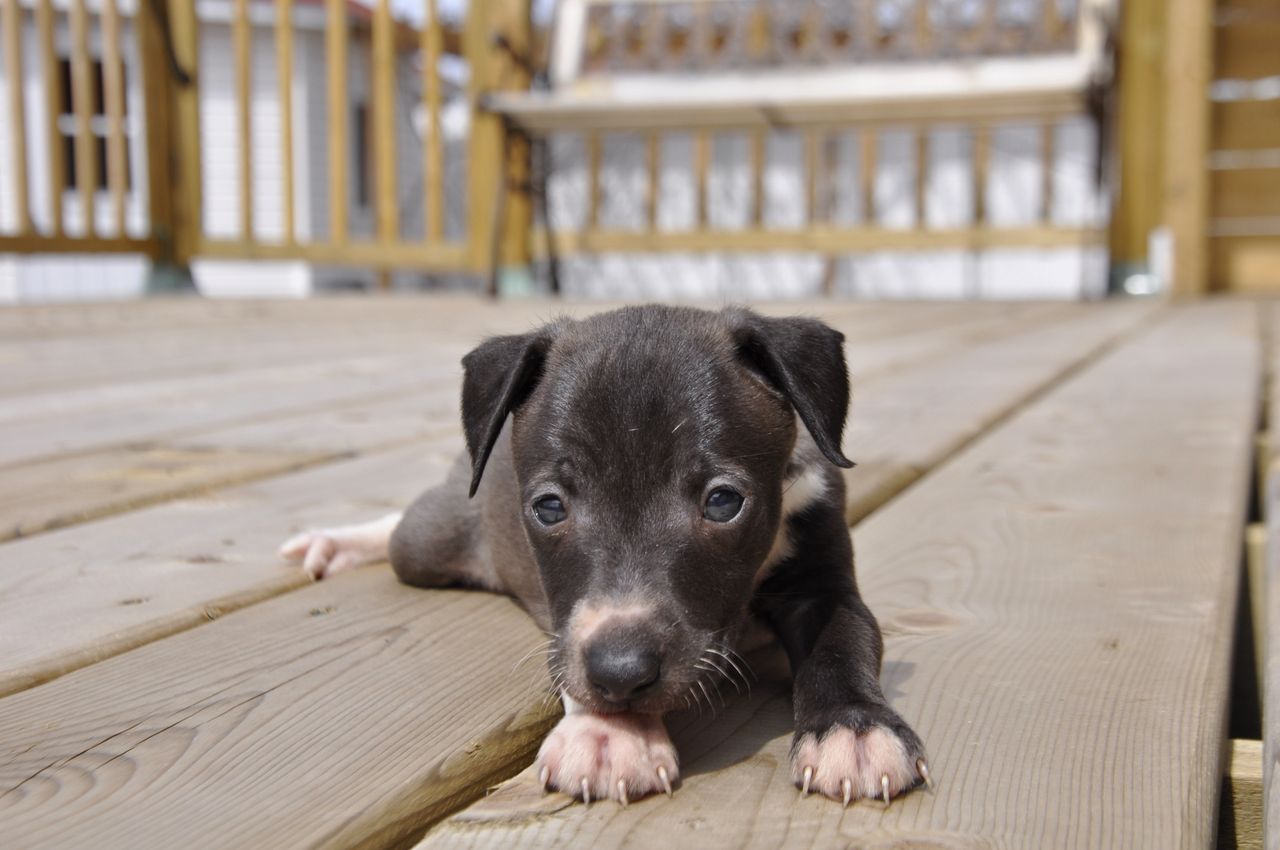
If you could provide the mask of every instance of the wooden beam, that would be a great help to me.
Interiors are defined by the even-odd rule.
[[[365,241],[303,243],[290,245],[230,240],[203,239],[198,246],[201,256],[236,259],[276,260],[297,259],[333,265],[364,266],[375,268],[405,268],[425,271],[454,272],[467,266],[467,244],[460,242],[444,242],[427,244],[402,242],[387,244]]]
[[[859,186],[861,194],[861,221],[863,227],[872,228],[877,226],[879,218],[876,196],[876,181],[878,169],[878,134],[873,128],[863,128],[859,134]]]
[[[706,227],[709,221],[708,186],[709,174],[712,151],[712,138],[706,130],[696,130],[693,135],[693,153],[692,176],[695,194],[695,226],[700,229]]]
[[[14,178],[13,195],[17,216],[17,228],[20,235],[29,234],[32,230],[28,189],[28,173],[26,111],[25,106],[25,84],[26,76],[23,71],[22,52],[22,43],[25,36],[22,30],[23,11],[18,0],[2,0],[0,11],[4,28],[5,72],[7,77],[9,98],[11,171]]]
[[[1044,227],[1008,228],[971,227],[942,230],[891,229],[874,226],[843,227],[818,225],[801,230],[782,230],[754,227],[738,230],[643,231],[594,229],[578,232],[555,232],[553,236],[557,253],[568,256],[576,253],[627,252],[811,251],[837,253],[877,250],[897,250],[910,251],[952,249],[976,250],[1001,247],[1048,248],[1094,246],[1104,241],[1106,232],[1093,228]],[[539,243],[545,239],[545,234],[539,234]]]
[[[1165,101],[1165,129],[1164,222],[1169,227],[1173,242],[1173,266],[1169,292],[1176,297],[1193,296],[1207,292],[1209,271],[1207,232],[1209,201],[1209,188],[1206,158],[1209,150],[1209,111],[1208,89],[1213,77],[1213,0],[1172,0],[1169,4]]]
[[[1223,780],[1220,826],[1216,847],[1226,850],[1264,850],[1263,743],[1256,740],[1232,739],[1227,742],[1227,769]]]
[[[1057,124],[1048,122],[1039,127],[1041,146],[1040,152],[1041,174],[1041,194],[1038,221],[1045,226],[1052,226],[1054,215],[1054,187],[1057,163],[1056,138]]]
[[[83,237],[66,235],[45,235],[30,233],[28,234],[0,235],[0,252],[26,254],[49,253],[139,253],[153,255],[159,248],[155,237],[101,237]]]

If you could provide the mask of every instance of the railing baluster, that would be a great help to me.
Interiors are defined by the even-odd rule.
[[[859,145],[859,185],[862,195],[862,223],[864,227],[874,227],[878,219],[876,204],[876,190],[877,152],[878,134],[872,127],[866,127],[860,132]]]
[[[389,0],[378,0],[374,11],[371,55],[373,91],[373,122],[374,160],[376,180],[376,215],[378,240],[384,243],[394,242],[398,234],[398,207],[396,191],[396,145],[394,119],[395,68],[394,24],[391,16]]]
[[[986,228],[987,220],[986,189],[990,155],[990,128],[982,124],[974,126],[972,136],[973,196],[973,227],[980,230]]]
[[[661,148],[662,135],[657,131],[650,131],[646,136],[646,162],[647,178],[646,201],[646,224],[648,231],[657,231],[657,218],[660,190]]]
[[[325,0],[326,9],[327,111],[329,166],[329,203],[330,241],[336,245],[344,245],[348,238],[348,158],[347,135],[348,111],[347,98],[347,43],[348,33],[346,0]]]
[[[4,43],[11,119],[11,146],[15,204],[17,208],[19,234],[28,235],[32,228],[28,191],[26,127],[21,45],[22,41],[22,11],[17,0],[3,0]]]
[[[72,97],[75,120],[75,145],[76,181],[81,201],[85,235],[92,239],[96,234],[95,207],[94,201],[97,184],[97,159],[92,128],[93,96],[93,81],[88,50],[88,16],[84,0],[71,0],[71,43]]]
[[[914,205],[915,227],[919,229],[927,229],[927,197],[929,174],[929,155],[930,133],[928,126],[919,126],[915,132],[915,190]]]
[[[236,92],[235,96],[238,127],[238,146],[241,238],[247,242],[252,242],[254,238],[253,207],[252,138],[251,64],[251,31],[248,10],[248,0],[234,0],[232,30],[233,36]]]
[[[601,149],[601,140],[599,134],[593,131],[586,136],[587,154],[587,211],[585,229],[589,231],[595,229],[599,223],[600,191],[600,172],[602,156]]]
[[[826,144],[829,136],[826,131],[815,128],[808,131],[806,138],[806,190],[807,217],[810,225],[816,225],[826,218],[825,202],[826,196],[821,181],[828,179],[829,163]]]
[[[750,167],[752,197],[750,211],[750,226],[760,228],[764,219],[765,197],[764,174],[767,156],[766,145],[768,131],[756,129],[750,133]]]
[[[275,38],[277,57],[277,78],[281,133],[282,182],[283,238],[286,244],[296,243],[294,166],[293,155],[293,107],[292,103],[293,67],[293,21],[294,7],[293,0],[276,0]]]
[[[1040,222],[1048,227],[1052,225],[1054,201],[1054,182],[1056,153],[1055,124],[1051,121],[1047,121],[1040,127],[1041,137],[1042,191],[1040,217]]]
[[[706,230],[709,216],[708,195],[708,177],[711,145],[709,135],[706,130],[697,130],[694,135],[693,168],[693,177],[695,185],[695,230]]]
[[[126,234],[127,153],[124,134],[124,113],[125,109],[120,19],[116,0],[102,0],[103,81],[107,128],[107,181],[111,196],[115,234],[120,237]]]
[[[426,221],[424,231],[428,243],[443,239],[444,221],[442,185],[444,180],[442,142],[440,121],[441,109],[441,84],[438,69],[443,40],[442,26],[438,18],[437,0],[425,0],[427,18],[421,34],[421,48],[423,56],[422,85],[426,120],[424,154],[424,178],[426,182]]]

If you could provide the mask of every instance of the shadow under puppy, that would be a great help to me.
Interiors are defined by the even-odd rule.
[[[399,579],[413,586],[467,585],[512,595],[552,637],[549,664],[566,713],[541,747],[536,764],[543,785],[589,800],[610,797],[623,803],[655,791],[671,792],[679,764],[661,716],[708,696],[717,679],[743,675],[734,646],[752,622],[761,621],[777,633],[794,675],[795,734],[790,758],[795,784],[845,803],[860,797],[889,799],[929,779],[921,740],[888,704],[878,683],[883,644],[877,623],[857,593],[841,468],[851,466],[839,448],[850,395],[841,334],[815,319],[763,317],[741,307],[714,311],[642,305],[574,321],[562,319],[526,334],[490,338],[463,359],[462,417],[468,449],[443,484],[422,494],[406,511],[371,523],[300,534],[280,550],[317,578],[388,555]]]

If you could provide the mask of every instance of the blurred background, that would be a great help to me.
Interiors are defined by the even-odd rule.
[[[1095,298],[1111,293],[1266,291],[1280,282],[1280,3],[1264,0],[490,0],[0,0],[0,302],[110,299],[195,290],[207,296],[306,296],[335,291],[467,290],[509,296],[544,292],[591,298]]]

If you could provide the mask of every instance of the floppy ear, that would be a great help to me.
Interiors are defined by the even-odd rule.
[[[745,361],[789,401],[812,436],[819,449],[835,465],[847,468],[855,465],[841,453],[841,440],[849,402],[849,384],[843,348],[844,335],[818,320],[803,318],[767,318],[743,309],[736,317],[734,338]]]
[[[539,379],[551,340],[545,330],[532,333],[489,338],[463,358],[464,374],[461,403],[463,424],[467,446],[472,462],[472,475],[469,496],[475,496],[486,463],[506,419],[527,397]]]

